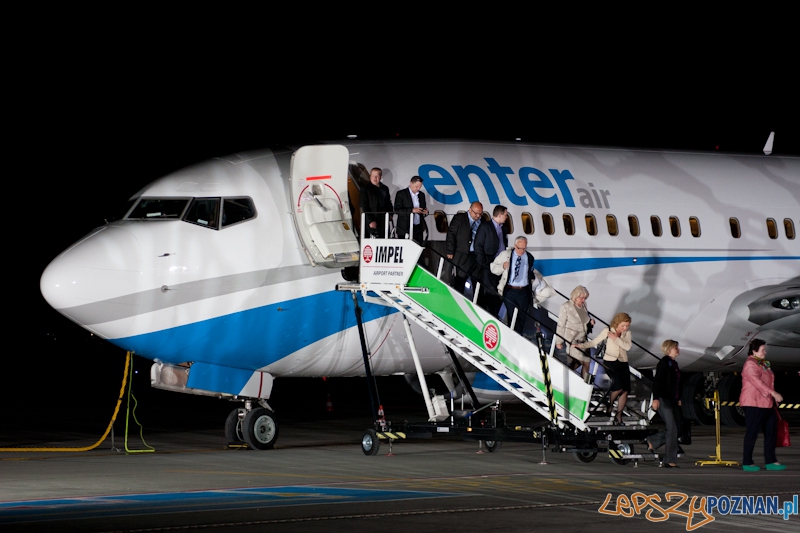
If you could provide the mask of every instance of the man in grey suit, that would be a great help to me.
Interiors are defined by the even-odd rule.
[[[446,238],[446,258],[451,259],[456,269],[454,280],[452,286],[463,294],[466,281],[475,272],[476,261],[473,243],[477,230],[481,223],[481,217],[483,213],[483,207],[481,203],[476,201],[471,204],[468,211],[456,214],[450,222]]]

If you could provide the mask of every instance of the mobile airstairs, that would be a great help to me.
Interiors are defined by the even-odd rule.
[[[421,423],[395,423],[385,420],[376,407],[375,394],[371,388],[375,426],[362,436],[362,451],[368,455],[376,455],[381,441],[388,441],[390,446],[398,439],[439,437],[449,435],[478,441],[492,452],[504,441],[540,443],[543,455],[549,446],[553,451],[570,452],[581,462],[590,462],[601,452],[607,452],[614,463],[621,464],[640,460],[659,460],[659,455],[650,453],[634,453],[634,443],[646,450],[645,438],[657,431],[641,410],[627,410],[625,426],[610,425],[609,413],[597,412],[601,402],[600,393],[576,373],[546,351],[541,335],[537,334],[535,344],[452,288],[441,279],[446,260],[439,258],[435,275],[418,263],[424,249],[413,241],[405,239],[363,239],[360,252],[359,282],[339,284],[336,289],[353,293],[368,382],[372,388],[368,348],[362,325],[356,294],[360,293],[365,302],[389,306],[403,314],[406,333],[428,410],[429,420]],[[443,343],[451,354],[455,369],[472,400],[472,410],[456,409],[451,395],[449,402],[442,396],[430,396],[416,351],[408,321],[413,322]],[[508,427],[499,400],[481,407],[466,378],[459,358],[495,381],[544,418],[544,422]]]

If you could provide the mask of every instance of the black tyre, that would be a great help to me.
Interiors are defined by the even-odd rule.
[[[362,450],[365,455],[376,455],[380,447],[380,441],[375,430],[370,429],[366,431],[362,437],[361,446]]]
[[[592,452],[574,452],[573,454],[578,461],[584,463],[589,463],[593,461],[597,456],[597,450]]]
[[[244,441],[253,448],[263,450],[268,449],[272,449],[278,437],[278,424],[274,417],[274,413],[267,409],[261,408],[256,408],[247,413],[242,423],[242,433]]]
[[[706,409],[704,399],[706,394],[704,377],[702,373],[696,373],[689,377],[683,389],[681,399],[683,415],[686,419],[695,421],[700,425],[710,425],[715,423],[715,421],[713,409]]]
[[[498,450],[502,444],[501,441],[490,441],[488,440],[483,442],[488,452],[492,452],[492,453]]]
[[[240,443],[244,442],[242,431],[242,422],[239,418],[239,409],[234,409],[228,416],[225,423],[225,436],[229,443]]]
[[[609,447],[609,451],[615,450],[623,454],[628,455],[633,453],[633,445],[626,443],[614,444],[616,443],[610,443]],[[623,466],[629,463],[632,459],[620,459],[609,453],[609,458],[612,463]]]
[[[741,391],[742,381],[740,375],[728,374],[721,379],[718,386],[721,401],[738,402]],[[740,406],[720,406],[720,419],[722,424],[731,427],[744,427],[745,423],[744,412]]]

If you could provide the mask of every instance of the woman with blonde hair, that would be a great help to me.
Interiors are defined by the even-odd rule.
[[[614,401],[620,399],[615,419],[616,425],[624,425],[622,418],[628,395],[631,389],[630,384],[630,371],[628,362],[627,351],[632,347],[632,338],[629,329],[631,322],[631,317],[625,312],[615,315],[609,327],[604,329],[594,340],[578,344],[571,345],[583,350],[596,347],[602,342],[606,342],[603,359],[609,375],[612,379],[610,401],[609,405],[613,407]]]
[[[562,304],[559,313],[556,335],[556,346],[560,351],[566,342],[568,347],[567,352],[569,366],[572,370],[582,365],[581,373],[585,380],[589,373],[590,357],[572,346],[575,343],[586,342],[591,326],[594,325],[594,320],[590,318],[585,302],[589,295],[588,289],[581,285],[577,285],[571,293],[570,299]]]

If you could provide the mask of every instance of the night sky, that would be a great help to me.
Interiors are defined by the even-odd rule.
[[[107,219],[119,219],[128,198],[143,186],[169,172],[215,156],[282,143],[290,144],[339,139],[353,133],[362,138],[421,138],[520,139],[544,143],[760,153],[770,131],[776,130],[775,155],[800,155],[800,131],[796,102],[775,97],[774,84],[749,87],[731,83],[737,75],[718,76],[720,67],[711,64],[702,76],[664,76],[654,63],[643,76],[629,66],[606,67],[600,60],[585,71],[573,62],[546,73],[527,48],[502,55],[503,67],[491,68],[470,50],[452,46],[427,50],[425,62],[418,53],[391,47],[374,66],[347,49],[334,59],[316,53],[324,44],[305,53],[280,51],[275,40],[246,51],[210,46],[171,45],[165,49],[154,48],[144,33],[129,32],[111,42],[78,32],[49,42],[48,54],[27,65],[16,87],[4,148],[12,170],[4,178],[19,181],[10,198],[12,221],[4,271],[8,284],[4,330],[10,338],[22,340],[4,356],[26,371],[1,371],[3,393],[15,390],[35,391],[34,396],[2,402],[5,412],[18,412],[31,402],[52,402],[54,394],[68,396],[93,386],[91,380],[76,380],[75,366],[87,362],[96,367],[87,372],[101,379],[110,372],[117,388],[116,368],[103,368],[101,343],[48,307],[39,293],[39,276],[57,254]]]

